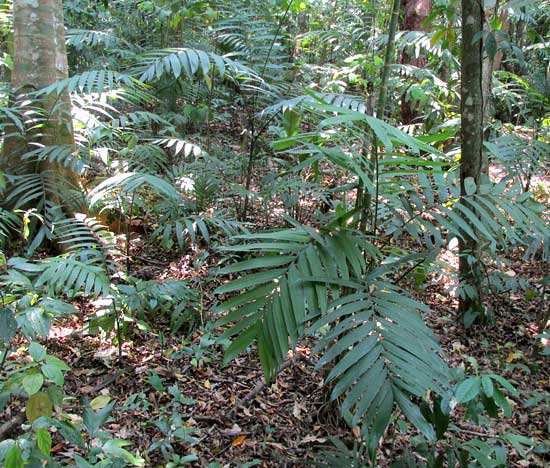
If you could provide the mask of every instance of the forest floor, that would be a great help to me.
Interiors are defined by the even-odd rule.
[[[97,305],[86,302],[76,304],[80,313],[52,327],[48,340],[48,352],[56,355],[72,368],[66,375],[64,390],[69,399],[65,414],[82,410],[80,405],[69,406],[72,402],[105,396],[117,403],[105,427],[115,437],[132,441],[131,451],[138,450],[148,467],[163,467],[166,463],[163,454],[195,455],[198,460],[190,465],[212,468],[225,467],[309,467],[320,452],[332,446],[331,438],[337,438],[353,448],[355,435],[339,417],[336,403],[330,401],[329,391],[323,384],[323,375],[314,370],[315,357],[310,356],[310,343],[302,342],[273,383],[265,383],[257,354],[252,349],[227,365],[223,366],[223,346],[216,344],[217,331],[209,325],[209,309],[214,302],[213,292],[220,282],[212,274],[217,259],[213,251],[204,262],[205,252],[199,250],[177,257],[162,256],[157,247],[137,238],[132,247],[132,274],[143,278],[187,280],[201,291],[203,312],[197,315],[198,326],[190,333],[169,334],[169,318],[152,317],[150,331],[135,330],[135,335],[124,343],[122,360],[118,360],[118,349],[109,338],[84,333]],[[427,320],[440,342],[450,367],[472,369],[477,364],[479,373],[494,372],[507,378],[519,390],[519,397],[509,399],[514,412],[511,418],[502,417],[488,425],[465,424],[459,414],[452,421],[461,440],[472,438],[487,440],[512,432],[533,439],[539,449],[519,444],[509,450],[509,467],[540,468],[550,465],[550,356],[541,354],[536,320],[550,305],[541,295],[540,281],[548,275],[547,264],[534,261],[527,262],[518,256],[509,267],[509,275],[523,277],[530,287],[507,294],[488,294],[484,303],[495,312],[495,325],[477,326],[466,331],[457,316],[457,300],[448,294],[449,277],[428,278],[428,284],[416,290],[416,298],[432,307]],[[393,424],[380,445],[381,467],[389,467],[417,435],[403,425]],[[60,437],[55,437],[52,452],[71,457],[74,448]],[[12,418],[25,407],[22,401],[10,407]],[[543,181],[548,189],[547,200],[550,204],[550,180]]]
[[[116,401],[115,409],[106,427],[116,437],[131,440],[146,460],[145,466],[160,467],[165,465],[160,446],[181,455],[195,455],[198,460],[194,466],[227,467],[303,467],[311,463],[320,449],[331,445],[330,437],[337,437],[352,446],[354,437],[339,417],[336,405],[331,403],[320,374],[315,371],[308,343],[303,343],[276,379],[266,386],[258,359],[254,351],[246,353],[226,366],[222,365],[223,347],[215,344],[215,330],[201,325],[188,337],[168,335],[162,339],[153,331],[141,332],[123,345],[123,361],[118,363],[118,350],[110,341],[91,335],[81,334],[92,311],[93,304],[82,303],[80,315],[52,328],[48,342],[48,350],[68,363],[71,368],[66,377],[65,393],[76,400],[106,396]],[[433,308],[428,320],[440,341],[451,366],[464,367],[475,358],[481,372],[494,372],[505,376],[520,391],[520,397],[513,399],[513,417],[500,420],[491,427],[461,424],[456,420],[459,437],[485,439],[510,432],[533,438],[542,445],[550,427],[550,370],[547,356],[543,356],[537,346],[535,322],[542,307],[548,307],[535,292],[535,285],[546,273],[542,264],[517,259],[510,269],[526,278],[534,288],[526,292],[486,297],[488,305],[494,309],[497,325],[480,327],[466,331],[457,319],[455,300],[444,293],[445,285],[435,283],[418,292],[418,296]],[[177,259],[159,258],[158,253],[146,248],[139,252],[139,268],[154,278],[188,279],[193,282],[208,275],[208,267],[202,264],[195,268],[193,256],[188,255]],[[402,431],[395,424],[393,431],[381,442],[382,466],[388,466],[407,445],[414,433]],[[550,456],[534,452],[532,447],[517,446],[509,452],[510,466],[543,468],[550,465]],[[54,441],[53,452],[70,456],[71,447],[60,438]],[[203,291],[207,306],[216,282],[213,278],[209,283],[210,291]],[[178,421],[170,418],[180,415],[184,431],[175,432]],[[155,442],[160,448],[146,452]]]

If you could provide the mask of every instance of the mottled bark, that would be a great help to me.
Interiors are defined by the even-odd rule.
[[[401,0],[401,9],[404,13],[403,20],[401,26],[401,30],[408,31],[429,31],[429,25],[424,24],[426,20],[431,13],[432,5],[432,0]],[[418,117],[417,110],[413,108],[410,101],[404,96],[401,102],[401,111],[402,123],[406,125],[412,123]],[[401,57],[401,63],[415,66],[421,68],[426,65],[426,59],[422,54],[417,57],[411,57],[405,49]]]
[[[461,63],[461,140],[462,144],[460,173],[461,191],[462,196],[466,196],[465,181],[470,178],[479,186],[482,173],[483,123],[483,90],[482,79],[483,45],[479,33],[483,28],[483,11],[479,0],[462,0],[462,40]],[[467,312],[482,313],[481,294],[480,252],[478,244],[475,240],[464,233],[465,239],[460,241],[460,254],[459,267],[460,287],[463,292],[467,292],[460,300],[459,308],[462,315]],[[476,227],[472,226],[475,232]]]
[[[11,78],[12,88],[22,90],[39,90],[68,77],[68,68],[64,32],[62,0],[15,0],[13,5],[14,37],[14,65]],[[32,139],[46,146],[57,145],[74,145],[70,98],[66,93],[59,95],[53,93],[41,98],[39,104],[45,111],[47,119],[39,135],[33,134]],[[22,138],[6,138],[3,150],[1,166],[11,172],[22,167],[21,156],[28,148]],[[51,165],[43,164],[38,170],[54,169]],[[71,173],[64,174],[74,178]],[[55,170],[62,170],[56,165]]]

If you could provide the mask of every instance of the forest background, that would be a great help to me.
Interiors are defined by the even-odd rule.
[[[550,89],[550,2],[532,0],[455,0],[155,1],[14,0],[0,3],[0,198],[0,461],[5,467],[250,466],[543,467],[550,461],[550,374],[548,368]]]

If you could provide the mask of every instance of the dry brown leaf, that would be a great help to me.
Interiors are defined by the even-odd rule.
[[[294,404],[292,413],[294,417],[301,420],[302,418],[302,412],[304,412],[308,409],[304,403],[300,403],[299,401],[295,401]]]
[[[230,429],[223,431],[223,433],[229,436],[235,436],[241,433],[242,431],[241,427],[237,424],[232,424],[234,425]]]
[[[311,443],[324,443],[328,440],[326,438],[318,437],[310,435],[311,436],[307,436],[300,441],[299,444],[299,445]]]
[[[232,441],[231,445],[234,447],[241,445],[246,439],[248,437],[245,435],[240,435]]]

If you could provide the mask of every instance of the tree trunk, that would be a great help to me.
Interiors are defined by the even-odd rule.
[[[428,31],[429,27],[424,24],[431,12],[432,4],[432,0],[401,0],[401,9],[404,13],[403,20],[401,26],[401,30],[408,31]],[[402,123],[405,125],[411,124],[418,116],[416,110],[412,107],[411,102],[406,99],[404,95],[401,102],[401,111]],[[401,63],[415,66],[421,68],[426,65],[426,60],[424,56],[414,57],[410,57],[407,51],[404,50],[401,57]]]
[[[467,178],[479,185],[482,173],[483,123],[483,88],[482,81],[483,45],[480,33],[483,29],[483,10],[479,0],[462,0],[461,101],[461,140],[462,144],[460,173],[461,195],[466,196],[465,186]],[[460,297],[459,310],[464,318],[478,316],[482,313],[481,290],[480,255],[478,242],[463,232],[464,240],[460,241],[459,277],[460,283]]]
[[[68,69],[64,31],[62,0],[14,0],[13,7],[14,35],[14,65],[11,77],[11,87],[20,91],[29,91],[41,89],[68,77]],[[70,98],[67,92],[57,96],[56,92],[41,97],[39,104],[44,110],[47,118],[39,135],[33,135],[33,142],[38,141],[45,146],[60,145],[74,145]],[[28,150],[23,138],[11,137],[5,140],[0,166],[11,172],[16,168],[22,168],[20,157]],[[61,172],[74,181],[77,177],[70,172],[62,171],[60,166],[45,163],[37,169],[42,170],[52,169]]]
[[[483,61],[483,74],[484,118],[485,136],[487,140],[489,136],[487,132],[489,123],[494,116],[495,111],[494,102],[492,96],[493,73],[501,68],[504,53],[500,45],[503,39],[501,35],[495,35],[498,48],[493,60],[486,54]],[[510,30],[510,20],[504,9],[500,15],[501,33],[508,35]],[[490,23],[494,17],[499,14],[499,1],[497,0],[494,9],[484,11],[486,17]],[[483,164],[485,168],[489,164],[485,157]],[[488,170],[484,169],[484,173]]]

